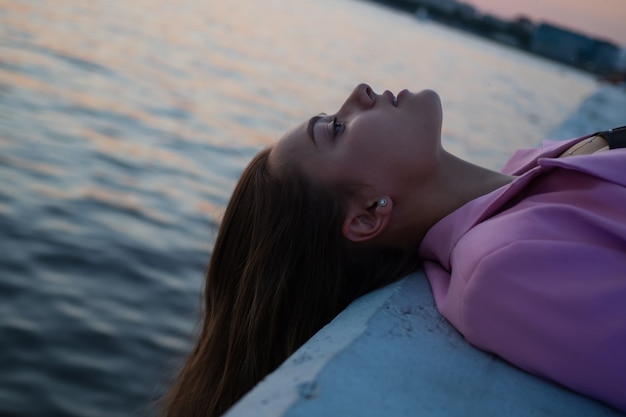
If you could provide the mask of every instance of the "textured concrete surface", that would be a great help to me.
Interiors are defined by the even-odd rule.
[[[525,416],[585,416],[621,416],[624,415],[600,403],[528,374],[491,355],[473,348],[437,312],[427,280],[421,271],[358,299],[296,352],[280,367],[260,383],[227,413],[228,417],[259,416],[311,417],[316,416]]]

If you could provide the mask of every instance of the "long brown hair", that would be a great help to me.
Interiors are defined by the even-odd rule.
[[[329,187],[314,183],[295,166],[281,169],[280,175],[273,173],[268,165],[269,148],[259,153],[247,167],[235,189],[222,220],[206,276],[203,324],[195,346],[165,399],[165,414],[170,417],[219,416],[266,375],[272,371],[311,336],[357,297],[397,278],[416,267],[417,256],[397,250],[360,247],[342,237],[341,230],[347,187]]]

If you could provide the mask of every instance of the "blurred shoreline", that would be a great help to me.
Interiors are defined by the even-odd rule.
[[[626,50],[614,42],[600,38],[588,36],[580,32],[542,21],[536,22],[525,16],[519,16],[512,20],[503,19],[493,15],[485,14],[470,4],[454,0],[366,0],[394,8],[412,14],[419,20],[431,20],[528,53],[583,70],[600,77],[602,81],[618,84],[626,82]]]

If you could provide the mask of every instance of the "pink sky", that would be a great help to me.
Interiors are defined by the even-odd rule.
[[[622,47],[626,47],[626,0],[489,0],[465,0],[484,13],[489,13],[506,18],[510,18],[520,15],[524,15],[536,22],[541,21],[547,21],[595,37],[603,38],[616,43]]]

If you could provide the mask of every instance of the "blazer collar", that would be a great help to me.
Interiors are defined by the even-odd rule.
[[[432,226],[426,234],[419,248],[419,257],[428,260],[437,260],[446,270],[450,271],[450,254],[460,238],[470,229],[495,213],[508,202],[526,188],[529,183],[541,174],[557,168],[569,169],[583,172],[613,182],[626,186],[626,149],[615,149],[596,154],[562,158],[555,158],[575,143],[590,136],[586,136],[566,141],[543,141],[541,148],[517,151],[507,163],[503,169],[503,173],[518,176],[510,183],[471,201],[449,214]],[[602,158],[602,163],[597,159]]]

